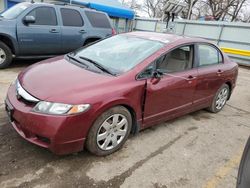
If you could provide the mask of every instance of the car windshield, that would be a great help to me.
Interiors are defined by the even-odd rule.
[[[1,14],[1,18],[2,17],[6,19],[13,19],[17,17],[19,15],[25,10],[32,5],[30,4],[32,3],[20,3],[16,5],[7,10]]]
[[[142,61],[164,46],[164,44],[160,42],[131,36],[125,35],[119,35],[103,40],[83,49],[76,51],[76,57],[83,59],[88,59],[93,61],[104,67],[110,71],[116,74],[120,74],[126,72],[134,67]]]

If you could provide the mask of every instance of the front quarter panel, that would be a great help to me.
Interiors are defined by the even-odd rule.
[[[99,94],[95,96],[89,98],[88,102],[89,101],[91,105],[91,109],[87,112],[90,119],[88,120],[88,124],[84,126],[84,119],[80,121],[82,125],[78,126],[82,129],[81,131],[83,135],[83,137],[87,137],[88,132],[91,127],[97,118],[103,113],[109,109],[116,106],[121,105],[133,110],[135,114],[136,118],[135,116],[137,122],[141,122],[142,120],[142,97],[144,92],[145,86],[145,81],[138,81],[134,80],[134,81],[131,80],[130,82],[117,85],[117,86],[114,85],[110,87],[106,88],[106,92],[99,92]]]
[[[91,104],[91,108],[86,112],[74,116],[68,119],[69,123],[64,123],[60,128],[57,135],[63,135],[63,138],[59,137],[55,138],[57,140],[61,142],[67,142],[67,140],[64,140],[66,133],[66,137],[68,140],[77,139],[83,139],[87,137],[89,130],[92,126],[96,120],[102,113],[115,106],[121,105],[127,107],[131,108],[135,113],[137,122],[141,123],[142,111],[141,113],[142,96],[144,89],[145,81],[134,81],[136,80],[125,83],[121,83],[116,86],[115,85],[109,86],[111,87],[102,88],[103,91],[92,91],[92,96],[88,93],[84,92],[84,96],[89,96],[89,98],[85,97],[84,101],[86,101]],[[74,127],[72,135],[72,126]]]
[[[0,23],[0,36],[6,37],[11,40],[11,41],[13,45],[15,54],[18,54],[18,45],[16,33],[16,21],[15,19],[13,20],[1,20]]]

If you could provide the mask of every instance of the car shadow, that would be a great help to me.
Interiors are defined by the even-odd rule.
[[[30,60],[24,59],[18,59],[14,60],[10,66],[7,68],[20,68],[29,66],[40,61],[44,60],[46,59],[28,59]]]

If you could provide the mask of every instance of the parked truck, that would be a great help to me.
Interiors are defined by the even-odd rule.
[[[35,3],[23,2],[25,3],[20,3],[2,13],[0,17],[0,69],[8,67],[12,62],[14,58],[20,59],[45,58],[67,53],[83,46],[87,44],[110,36],[115,33],[115,32],[111,25],[110,19],[106,13],[86,8],[68,5],[43,3]]]

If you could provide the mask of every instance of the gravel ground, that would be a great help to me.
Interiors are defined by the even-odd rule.
[[[238,167],[245,142],[250,134],[250,70],[246,69],[240,68],[239,73],[238,83],[231,99],[220,113],[214,114],[202,110],[164,123],[140,132],[138,135],[130,137],[123,149],[107,157],[97,157],[90,154],[86,151],[75,154],[64,156],[57,156],[44,149],[29,143],[21,138],[14,130],[11,126],[4,111],[4,107],[3,103],[8,86],[16,77],[21,70],[29,64],[20,62],[8,69],[0,70],[0,187],[58,187],[62,188],[67,187],[111,187],[136,188],[141,187],[145,188],[149,187],[160,188],[178,188],[182,187],[189,188],[235,188]]]

